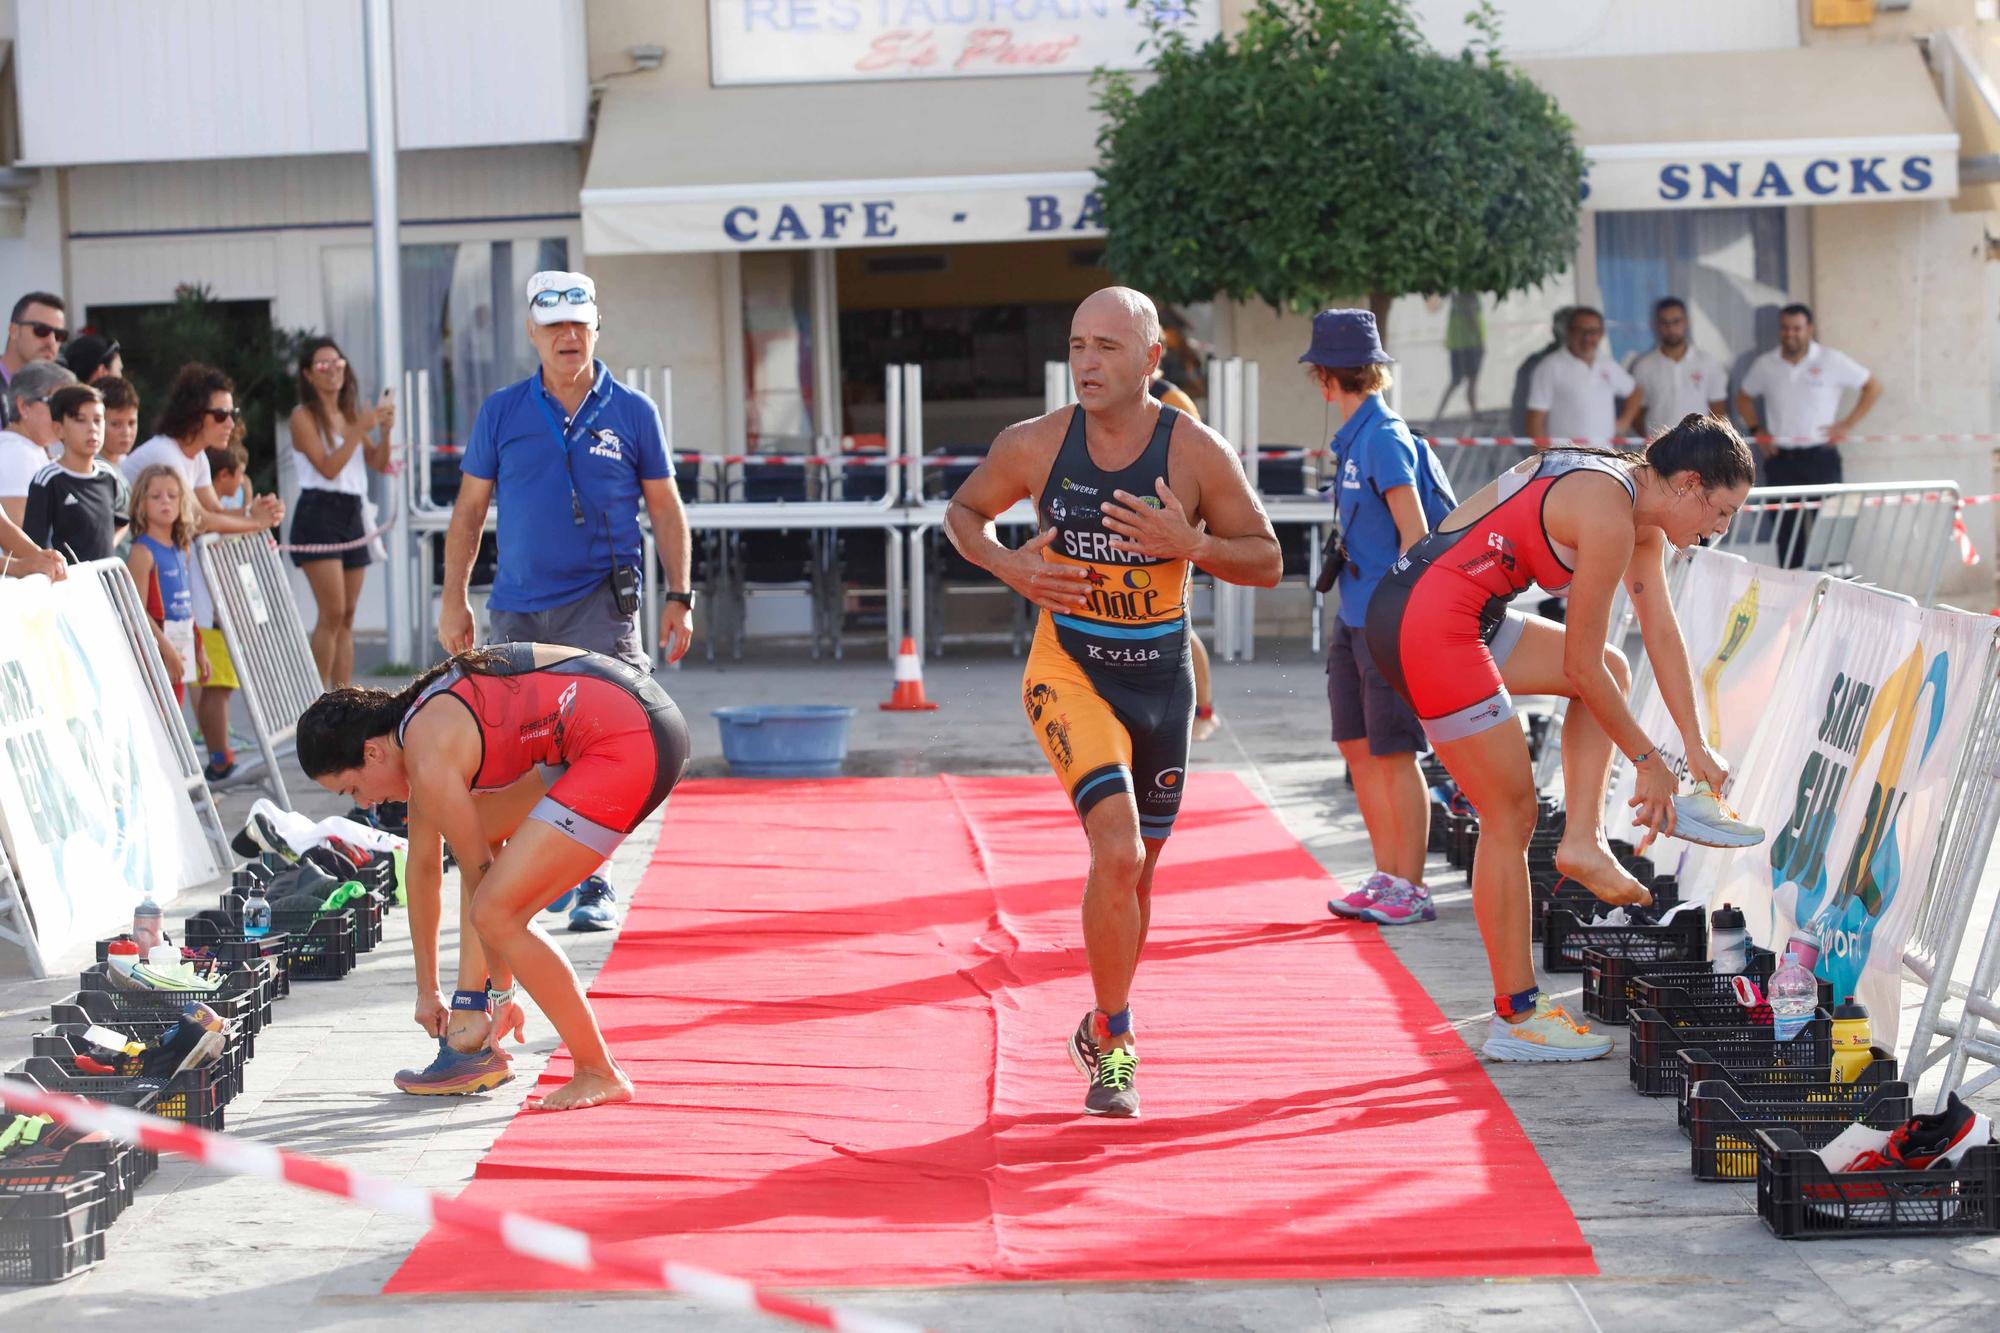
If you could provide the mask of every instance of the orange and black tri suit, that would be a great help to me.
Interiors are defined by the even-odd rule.
[[[1143,838],[1164,839],[1170,832],[1181,801],[1194,705],[1187,606],[1191,568],[1186,560],[1152,558],[1114,549],[1100,512],[1117,489],[1157,506],[1155,481],[1168,477],[1169,442],[1180,412],[1163,406],[1148,446],[1134,464],[1113,473],[1100,468],[1090,457],[1083,410],[1077,407],[1039,497],[1038,525],[1057,534],[1043,554],[1049,563],[1083,568],[1091,581],[1087,607],[1073,614],[1041,611],[1024,676],[1024,707],[1037,740],[1066,788],[1080,817],[1106,797],[1122,791],[1135,796]]]

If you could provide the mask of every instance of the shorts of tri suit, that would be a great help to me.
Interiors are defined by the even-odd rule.
[[[1022,702],[1034,735],[1069,794],[1079,819],[1113,794],[1129,793],[1136,801],[1142,838],[1161,841],[1171,833],[1183,795],[1194,708],[1194,683],[1186,620],[1171,621],[1169,632],[1106,642],[1101,626],[1086,634],[1063,625],[1064,617],[1044,613],[1025,667]]]
[[[368,544],[360,539],[366,534],[362,496],[320,488],[302,488],[292,509],[288,545],[315,547],[341,546],[345,549],[333,551],[293,551],[288,554],[296,567],[317,561],[338,560],[344,569],[366,568],[371,562]]]
[[[1365,638],[1375,665],[1389,685],[1415,712],[1432,744],[1461,740],[1514,719],[1513,705],[1501,671],[1518,642],[1529,618],[1454,571],[1423,562],[1403,561],[1382,580],[1369,604]]]
[[[578,757],[563,765],[537,765],[548,792],[529,813],[606,858],[665,800],[682,775],[691,752],[689,731],[679,708],[649,673],[611,657],[591,656],[570,659],[545,670],[578,676],[574,716],[593,731]]]

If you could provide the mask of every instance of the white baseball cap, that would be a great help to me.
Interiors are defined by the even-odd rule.
[[[583,273],[550,270],[537,272],[528,281],[526,292],[533,322],[543,325],[574,322],[587,324],[594,329],[600,325],[594,281]]]

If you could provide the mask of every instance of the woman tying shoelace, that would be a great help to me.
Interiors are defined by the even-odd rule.
[[[406,882],[418,984],[416,1023],[440,1043],[431,1068],[397,1077],[405,1091],[431,1094],[482,1091],[510,1078],[500,1042],[524,1031],[516,978],[555,1026],[573,1059],[573,1077],[532,1109],[563,1110],[632,1099],[632,1084],[613,1058],[567,958],[533,922],[550,898],[595,869],[668,795],[686,766],[690,740],[680,710],[649,675],[614,658],[545,644],[508,644],[457,654],[396,692],[348,687],[323,695],[299,718],[297,754],[308,777],[362,805],[407,800],[410,838]],[[460,985],[448,1006],[440,990],[438,957],[443,846],[448,843],[459,864],[461,882]]]

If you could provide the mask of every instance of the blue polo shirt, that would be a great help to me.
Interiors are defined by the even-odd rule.
[[[596,380],[574,419],[566,422],[562,405],[542,386],[540,372],[495,392],[482,405],[460,464],[463,474],[494,482],[498,516],[498,564],[489,606],[506,612],[535,612],[574,602],[608,579],[614,565],[639,565],[643,551],[639,514],[643,501],[641,481],[674,476],[658,408],[647,396],[616,382],[601,360],[595,362]],[[572,480],[584,521],[577,523],[572,503]]]
[[[1383,496],[1396,486],[1417,486],[1418,448],[1404,421],[1384,404],[1379,395],[1370,395],[1336,433],[1330,447],[1340,458],[1336,497],[1339,520],[1350,560],[1340,579],[1339,619],[1354,629],[1365,626],[1367,607],[1380,580],[1400,556],[1400,540],[1396,524]]]

